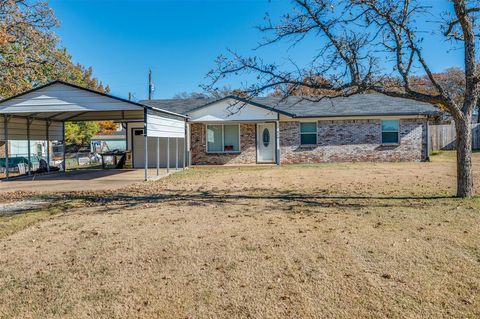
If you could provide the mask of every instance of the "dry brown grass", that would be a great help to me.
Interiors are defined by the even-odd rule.
[[[432,163],[354,164],[243,168],[215,168],[193,169],[156,182],[138,185],[117,193],[104,193],[98,198],[87,198],[90,207],[72,209],[0,240],[0,314],[4,317],[104,318],[145,317],[178,318],[319,318],[340,317],[369,318],[374,317],[411,318],[442,317],[475,318],[480,316],[480,198],[462,200],[449,197],[454,191],[454,163],[450,154],[443,154]],[[480,164],[480,157],[475,153],[475,161]]]

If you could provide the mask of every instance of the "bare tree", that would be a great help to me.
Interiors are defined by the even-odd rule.
[[[423,32],[432,30],[419,30],[417,19],[431,18],[431,8],[422,5],[422,1],[410,0],[292,0],[295,6],[293,12],[286,13],[277,24],[266,16],[266,24],[258,29],[267,35],[260,46],[270,45],[283,40],[291,40],[295,46],[311,35],[319,39],[319,50],[307,67],[300,68],[293,63],[292,71],[282,69],[280,65],[267,63],[257,57],[243,57],[230,50],[231,57],[220,56],[217,60],[216,67],[207,74],[211,81],[204,88],[212,91],[227,75],[256,74],[256,82],[243,89],[250,97],[276,89],[286,97],[302,88],[332,92],[319,98],[332,98],[370,91],[382,93],[389,96],[406,98],[429,103],[447,110],[454,118],[457,135],[457,197],[468,197],[474,195],[471,154],[471,134],[470,125],[472,114],[478,100],[480,79],[478,71],[476,51],[478,26],[477,21],[480,5],[478,0],[449,0],[452,11],[437,18],[443,37],[461,47],[465,54],[463,72],[465,87],[462,98],[458,99],[449,86],[436,78],[423,54],[422,41]],[[432,90],[420,90],[412,78],[421,71],[428,80]],[[385,64],[385,56],[392,62]]]

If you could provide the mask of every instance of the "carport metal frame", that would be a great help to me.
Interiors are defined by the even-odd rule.
[[[145,138],[145,181],[149,180],[148,171],[148,131],[147,123],[148,111],[152,111],[158,114],[167,115],[176,119],[183,119],[185,127],[184,130],[187,131],[187,116],[149,106],[82,87],[61,81],[54,81],[0,101],[0,115],[3,115],[5,144],[5,169],[6,179],[9,179],[9,139],[8,124],[12,118],[21,118],[26,120],[27,124],[26,130],[28,150],[28,175],[31,175],[30,126],[34,120],[45,120],[45,136],[47,143],[47,169],[49,172],[50,158],[50,127],[53,122],[62,122],[63,154],[63,171],[66,171],[66,163],[65,126],[65,122],[72,121],[92,121],[113,120],[110,118],[96,118],[82,119],[81,116],[93,114],[96,112],[108,113],[113,112],[120,112],[122,118],[113,121],[120,122],[138,122],[143,120],[141,118],[135,119],[127,119],[124,113],[143,111],[140,109],[122,110],[80,111],[77,110],[73,111],[51,112],[47,111],[39,112],[5,112],[1,110],[1,104],[55,84],[61,84],[112,99],[121,102],[130,104],[143,109],[144,138]],[[159,139],[161,137],[157,137],[157,178],[159,175],[159,157],[160,152]],[[175,137],[176,141],[176,168],[178,171],[178,137]],[[167,137],[167,154],[169,154],[169,149],[170,137]],[[168,158],[167,171],[169,173],[170,165],[169,156]],[[39,114],[49,114],[45,117],[39,117]],[[58,118],[64,115],[70,115],[65,118]],[[183,145],[187,146],[186,139]],[[18,115],[23,113],[28,113],[25,115]],[[185,168],[185,160],[182,167]]]

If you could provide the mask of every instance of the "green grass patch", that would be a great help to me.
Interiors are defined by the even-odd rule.
[[[442,150],[433,150],[430,152],[430,156],[437,156],[442,154],[443,153]]]
[[[15,233],[23,230],[39,222],[47,219],[53,216],[63,212],[70,208],[74,207],[79,201],[69,201],[61,204],[56,203],[48,206],[44,208],[12,214],[0,215],[0,239],[11,235]]]

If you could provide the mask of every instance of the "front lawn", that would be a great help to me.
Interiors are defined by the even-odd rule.
[[[377,318],[422,318],[435,317],[476,318],[480,316],[480,197],[466,200],[453,198],[455,183],[455,158],[448,152],[434,156],[432,163],[356,163],[270,167],[194,168],[155,182],[143,183],[115,192],[70,194],[61,201],[75,201],[75,207],[10,232],[0,239],[0,317],[106,318],[145,317],[178,318],[324,318],[334,317]],[[479,182],[480,153],[474,155],[476,177]]]

